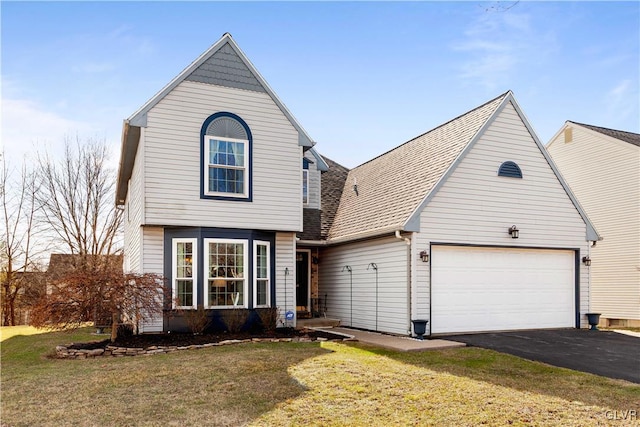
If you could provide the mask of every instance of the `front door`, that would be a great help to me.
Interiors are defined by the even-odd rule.
[[[309,265],[310,251],[296,251],[296,306],[298,312],[309,312]]]

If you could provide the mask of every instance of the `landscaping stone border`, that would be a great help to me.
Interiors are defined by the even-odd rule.
[[[237,340],[233,339],[212,343],[184,346],[152,346],[145,348],[138,348],[120,347],[107,345],[105,349],[72,349],[73,344],[61,345],[56,346],[55,352],[58,359],[84,359],[102,357],[150,356],[158,354],[163,354],[172,353],[178,351],[199,349],[220,346],[245,343],[257,343],[298,342],[305,343],[317,341],[330,341],[327,338],[319,337],[315,340],[304,337],[297,337],[293,338],[257,338]],[[353,340],[349,338],[343,339],[331,339],[331,341],[338,341]]]

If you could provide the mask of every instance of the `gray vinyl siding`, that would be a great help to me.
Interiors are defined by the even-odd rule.
[[[146,131],[144,156],[145,190],[144,223],[150,225],[167,225],[293,231],[302,231],[301,170],[301,148],[298,144],[298,133],[268,94],[188,81],[184,81],[149,111]],[[253,202],[200,199],[201,170],[200,147],[200,132],[204,119],[221,110],[239,115],[248,125],[253,135]]]
[[[278,308],[280,313],[280,324],[288,326],[295,326],[295,319],[285,324],[285,313],[290,310],[295,314],[296,310],[295,303],[295,298],[296,264],[295,260],[296,248],[295,233],[276,233],[276,258],[275,262],[276,276],[276,299],[275,304]]]
[[[311,209],[321,209],[321,200],[320,195],[321,189],[320,185],[321,177],[321,172],[318,170],[316,160],[314,156],[308,152],[303,156],[314,163],[310,163],[308,171],[309,176],[308,189],[308,203],[303,207]]]
[[[164,252],[163,254],[164,230],[160,227],[142,227],[143,259],[143,269],[142,273],[153,273],[163,275],[164,271]],[[158,316],[145,322],[140,325],[141,332],[161,332],[163,329],[163,319],[161,313]],[[161,294],[158,298],[164,298]]]
[[[408,285],[408,247],[403,240],[390,237],[326,248],[321,254],[320,263],[322,271],[319,282],[319,295],[324,301],[326,297],[327,317],[340,319],[342,325],[372,330],[407,335],[409,330]],[[367,270],[369,263],[376,263],[378,267],[378,306],[376,311],[376,291],[375,272],[371,267]],[[353,286],[351,289],[349,273],[342,268],[346,265],[352,266]]]
[[[508,104],[454,170],[420,215],[420,233],[416,233],[412,256],[416,260],[420,250],[429,250],[430,243],[455,243],[462,244],[574,249],[579,249],[581,256],[589,254],[589,244],[586,240],[586,224],[566,193],[514,108]],[[417,261],[414,268],[415,298],[414,316],[429,318],[429,293],[430,277],[429,264]],[[582,326],[586,326],[585,313],[589,312],[589,270],[580,262],[580,309]],[[522,169],[523,179],[497,177],[497,171],[501,164],[508,160],[514,161]],[[506,230],[515,223],[520,231],[519,239],[512,239]]]
[[[602,313],[603,318],[640,320],[640,147],[631,144],[570,123],[573,135],[572,142],[564,143],[564,132],[560,132],[549,144],[548,151],[595,227],[604,239],[591,248],[592,311]]]

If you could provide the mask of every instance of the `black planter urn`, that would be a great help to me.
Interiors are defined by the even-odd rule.
[[[599,320],[601,315],[601,313],[586,313],[587,318],[590,326],[590,330],[598,330],[597,325],[599,324]]]
[[[426,332],[426,325],[428,322],[428,320],[416,319],[417,320],[412,320],[414,331],[416,335],[419,340],[423,340],[423,336]]]

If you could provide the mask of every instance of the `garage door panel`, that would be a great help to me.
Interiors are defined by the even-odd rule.
[[[575,302],[574,297],[574,251],[507,248],[490,248],[447,246],[433,246],[432,251],[432,333],[468,332],[481,331],[561,327],[574,327]]]

